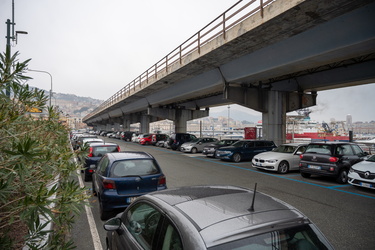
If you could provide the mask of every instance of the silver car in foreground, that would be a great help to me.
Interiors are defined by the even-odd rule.
[[[231,186],[194,186],[165,190],[147,194],[136,199],[124,212],[105,222],[104,227],[107,231],[107,249],[184,249],[188,250],[197,249],[295,249],[334,249],[319,230],[308,218],[295,208],[279,200],[264,194],[243,188]]]
[[[306,150],[307,144],[290,143],[288,144],[283,144],[276,148],[271,151],[258,154],[253,157],[252,162],[252,166],[256,168],[265,170],[276,171],[279,173],[283,174],[287,173],[291,170],[299,170],[300,155]]]

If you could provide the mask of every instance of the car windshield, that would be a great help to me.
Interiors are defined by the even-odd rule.
[[[373,162],[375,162],[375,155],[373,155],[369,157],[366,161]]]
[[[330,249],[329,244],[321,235],[318,230],[309,225],[303,225],[296,227],[288,228],[270,232],[234,241],[220,245],[209,248],[209,249],[214,250],[218,250],[235,249],[239,250],[248,249]]]
[[[282,145],[278,147],[273,150],[275,152],[285,153],[289,153],[291,154],[295,151],[296,147],[297,146]]]
[[[307,148],[305,152],[306,153],[312,153],[325,154],[330,155],[331,153],[331,145],[323,144],[310,144]]]
[[[111,169],[111,176],[109,177],[116,177],[137,176],[143,176],[147,175],[158,174],[159,170],[154,161],[150,159],[131,159],[133,160],[128,160],[116,161],[113,165]]]

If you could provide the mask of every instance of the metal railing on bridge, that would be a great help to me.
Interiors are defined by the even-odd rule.
[[[226,32],[238,24],[256,13],[260,12],[261,17],[263,18],[263,9],[275,0],[258,0],[244,1],[240,0],[227,10],[204,27],[152,66],[105,101],[92,112],[82,119],[86,120],[131,95],[136,88],[141,89],[153,82],[158,81],[158,75],[165,71],[168,75],[168,70],[170,66],[176,63],[182,64],[183,59],[195,52],[199,54],[202,47],[217,37],[222,36],[225,40],[226,36]]]

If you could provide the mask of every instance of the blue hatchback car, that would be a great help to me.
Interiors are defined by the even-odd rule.
[[[98,196],[100,211],[100,216],[102,220],[106,220],[115,212],[123,210],[127,207],[139,196],[155,191],[166,189],[166,178],[155,158],[151,155],[145,152],[136,152],[126,151],[124,152],[120,152],[108,153],[104,155],[97,165],[97,168],[93,175],[92,188],[93,194]]]

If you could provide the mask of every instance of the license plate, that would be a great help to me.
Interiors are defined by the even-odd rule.
[[[363,187],[371,188],[373,186],[370,184],[361,182],[360,185]]]
[[[312,165],[308,165],[308,168],[313,169],[321,170],[321,167],[319,166]]]

